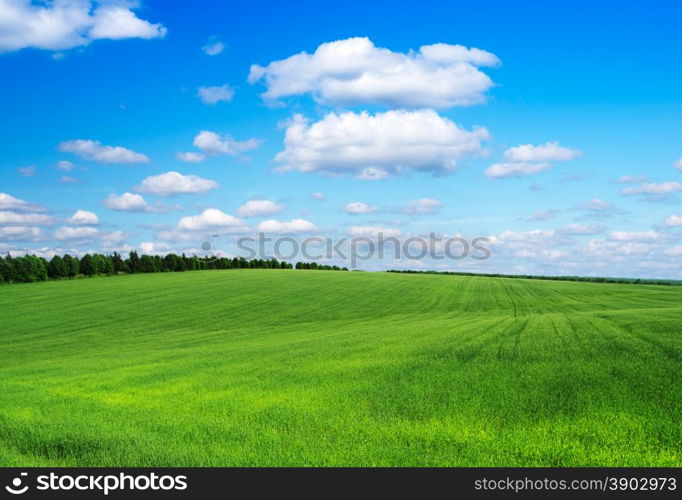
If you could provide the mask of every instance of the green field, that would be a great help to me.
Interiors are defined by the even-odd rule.
[[[682,350],[682,287],[604,284],[475,277],[277,270],[234,270],[119,276],[0,287],[0,466],[681,466],[682,392],[680,361]]]

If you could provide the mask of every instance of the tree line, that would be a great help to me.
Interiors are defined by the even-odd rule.
[[[8,253],[6,257],[0,257],[0,284],[33,282],[104,275],[168,272],[181,272],[201,270],[250,269],[293,269],[293,264],[273,258],[269,259],[246,259],[242,257],[227,258],[223,257],[200,257],[170,254],[164,256],[154,255],[139,255],[133,250],[126,259],[116,252],[110,255],[100,254],[85,254],[80,258],[66,254],[62,256],[56,255],[49,260],[33,255],[29,255],[13,257]],[[344,267],[297,262],[294,269],[324,270],[349,270]]]
[[[449,271],[429,271],[407,270],[388,270],[387,272],[395,273],[418,274],[438,274],[447,275],[470,276],[506,278],[546,280],[587,282],[602,283],[634,284],[666,285],[671,286],[682,286],[682,280],[652,279],[628,278],[606,277],[568,276],[525,275],[514,275],[494,273],[480,273]]]

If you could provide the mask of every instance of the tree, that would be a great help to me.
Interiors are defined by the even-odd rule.
[[[64,263],[66,267],[67,272],[66,276],[72,278],[78,275],[80,269],[79,260],[70,256],[69,254],[65,254],[63,258]]]
[[[55,255],[51,260],[48,265],[47,270],[49,278],[54,279],[59,279],[63,278],[68,277],[68,271],[67,266],[63,258],[57,255]]]
[[[93,261],[93,257],[89,254],[85,254],[80,260],[80,272],[87,276],[93,276],[97,271],[94,265]]]

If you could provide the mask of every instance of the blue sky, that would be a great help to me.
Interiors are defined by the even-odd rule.
[[[0,0],[0,136],[2,140],[0,195],[0,252],[45,254],[97,251],[196,252],[209,233],[222,235],[213,247],[226,255],[238,254],[234,239],[264,231],[274,236],[375,237],[378,232],[403,238],[428,234],[489,238],[492,257],[487,260],[371,259],[359,267],[370,270],[399,267],[508,272],[682,278],[682,66],[681,7],[678,2],[423,2],[299,2],[117,2]],[[177,154],[189,152],[196,162],[182,161]]]

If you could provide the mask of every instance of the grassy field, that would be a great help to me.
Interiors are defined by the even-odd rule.
[[[307,271],[233,270],[98,278],[0,287],[0,465],[5,466],[350,466],[682,466],[681,429],[682,287],[622,285],[447,276]]]

